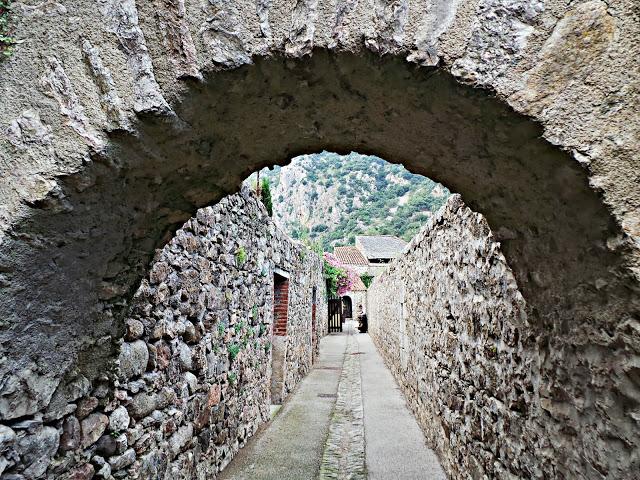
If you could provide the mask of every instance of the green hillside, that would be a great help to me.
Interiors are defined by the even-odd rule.
[[[354,153],[344,156],[326,152],[321,153],[297,157],[287,166],[261,171],[261,176],[270,180],[275,220],[294,238],[321,242],[325,250],[331,250],[333,246],[352,244],[356,235],[365,234],[392,234],[410,240],[434,211],[444,204],[450,192],[441,185],[425,177],[412,174],[399,165],[391,164],[375,156],[367,156]]]

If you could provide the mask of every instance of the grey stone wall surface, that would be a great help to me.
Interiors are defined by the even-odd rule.
[[[152,257],[197,210],[236,190],[249,173],[267,165],[282,164],[297,154],[326,150],[375,154],[445,184],[486,217],[525,299],[532,336],[549,339],[538,347],[545,372],[559,385],[576,376],[584,378],[584,409],[608,408],[591,430],[616,432],[607,438],[593,433],[586,461],[604,476],[610,475],[608,453],[638,448],[638,357],[640,353],[640,190],[638,183],[640,140],[640,13],[637,0],[535,0],[317,1],[121,0],[13,0],[9,28],[17,41],[12,55],[0,63],[0,419],[5,425],[31,418],[57,400],[57,391],[83,392],[88,382],[96,385],[116,352],[110,337],[125,333],[130,300],[148,274]],[[610,372],[608,382],[591,384],[603,372]]]
[[[118,344],[118,358],[92,383],[77,370],[55,390],[48,405],[36,413],[1,426],[0,476],[12,480],[46,478],[74,479],[103,478],[213,479],[256,430],[270,418],[273,328],[273,268],[289,271],[289,310],[286,355],[282,373],[286,378],[282,396],[286,396],[310,369],[319,338],[326,333],[326,306],[322,259],[300,244],[295,243],[276,227],[255,195],[247,189],[228,197],[215,206],[202,209],[182,227],[164,249],[158,251],[148,275],[135,295],[123,335],[102,340]],[[312,325],[312,288],[317,288],[317,326]]]
[[[450,478],[542,479],[547,478],[609,478],[636,479],[640,461],[637,456],[638,435],[633,418],[635,414],[608,388],[619,365],[610,365],[610,370],[593,368],[595,351],[574,349],[564,361],[577,366],[559,380],[548,358],[564,354],[549,350],[549,332],[536,330],[528,317],[526,304],[496,240],[483,216],[470,210],[455,194],[407,247],[403,256],[394,261],[371,285],[368,296],[369,332],[402,389],[432,448],[436,450]]]

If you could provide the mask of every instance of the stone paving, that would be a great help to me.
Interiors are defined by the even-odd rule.
[[[218,480],[446,480],[445,476],[434,453],[425,444],[424,437],[393,379],[368,335],[356,333],[352,325],[348,323],[343,334],[326,336],[322,341],[319,360],[268,427],[256,435],[221,474]]]
[[[360,353],[363,404],[365,414],[364,418],[367,474],[369,480],[394,480],[398,479],[415,480],[446,480],[446,476],[435,453],[425,445],[425,437],[415,418],[409,411],[406,400],[390,371],[387,367],[369,335],[361,334],[358,338]]]
[[[242,448],[223,472],[217,477],[211,477],[220,480],[313,480],[317,479],[324,450],[344,359],[346,339],[345,335],[328,335],[321,340],[320,354],[311,371],[290,396],[272,421]]]
[[[353,480],[366,479],[364,419],[359,352],[357,337],[350,325],[349,327],[345,357],[339,383],[336,402],[332,416],[328,436],[323,455],[319,478],[323,480],[335,479],[344,480]]]

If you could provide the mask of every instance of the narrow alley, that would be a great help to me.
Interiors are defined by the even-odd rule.
[[[0,0],[0,480],[354,480],[483,479],[640,480],[640,0],[291,1],[287,0]]]
[[[347,322],[344,333],[332,334],[322,339],[317,363],[269,424],[244,447],[221,474],[220,480],[270,480],[359,479],[438,480],[446,478],[434,452],[426,446],[423,434],[407,406],[400,390],[368,334],[359,334],[352,324]]]

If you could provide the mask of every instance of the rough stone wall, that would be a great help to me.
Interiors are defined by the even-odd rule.
[[[3,478],[20,479],[53,478],[61,479],[120,478],[212,479],[268,418],[271,394],[273,323],[273,273],[275,266],[289,272],[290,303],[284,373],[286,381],[284,397],[312,367],[312,349],[318,347],[318,338],[326,333],[326,322],[318,322],[314,339],[311,335],[312,287],[318,290],[316,310],[320,320],[326,317],[322,261],[317,255],[289,239],[272,221],[252,192],[246,190],[228,197],[214,207],[202,209],[177,232],[175,238],[157,254],[149,274],[135,295],[123,338],[102,339],[119,343],[119,357],[113,369],[104,372],[94,384],[77,372],[56,390],[47,409],[0,427],[0,473]]]
[[[215,2],[104,0],[43,1],[15,1],[11,21],[19,42],[13,55],[0,66],[0,124],[0,234],[1,342],[5,347],[0,418],[10,418],[7,406],[22,397],[25,416],[46,404],[65,371],[75,368],[83,350],[96,350],[96,341],[117,324],[122,329],[122,306],[140,283],[152,251],[199,207],[234,189],[247,171],[288,158],[291,153],[327,148],[368,150],[444,181],[486,214],[495,230],[511,237],[514,248],[504,250],[524,292],[549,324],[563,324],[573,313],[558,321],[542,307],[556,303],[553,292],[566,285],[562,298],[575,291],[583,298],[568,303],[589,305],[580,315],[593,316],[596,331],[617,329],[618,320],[637,310],[638,234],[637,142],[638,12],[635,0],[606,3],[598,0],[568,4],[556,0],[529,4],[519,1],[399,2],[401,8],[346,2],[306,4],[231,2],[223,8]],[[540,122],[541,128],[443,80],[449,76],[496,91],[498,99]],[[422,65],[440,65],[445,75],[431,75],[431,69],[401,69],[392,55]],[[566,277],[554,285],[553,267],[564,260]],[[563,155],[538,139],[542,135],[572,155]],[[388,56],[367,63],[366,49]],[[43,348],[53,335],[63,348]],[[612,217],[593,190],[601,190]],[[592,190],[586,186],[587,175],[578,165],[588,168]],[[318,52],[333,51],[329,61]],[[253,138],[269,138],[269,142],[246,141]],[[404,83],[413,76],[424,81]],[[615,343],[599,337],[598,344]]]
[[[613,439],[607,423],[613,418],[606,410],[588,408],[596,385],[607,383],[610,372],[594,370],[589,377],[578,374],[564,378],[560,384],[545,361],[545,346],[549,344],[548,331],[534,335],[526,313],[526,305],[513,276],[485,219],[465,206],[459,195],[454,195],[407,247],[403,256],[391,264],[386,272],[375,279],[369,290],[369,321],[370,333],[398,381],[431,446],[437,451],[445,469],[452,478],[521,478],[525,479],[560,478],[602,478],[607,471],[611,478],[637,479],[638,463],[633,446],[619,444],[616,453],[597,452],[598,447]],[[594,352],[574,350],[578,363],[587,364]],[[618,435],[625,437],[633,424],[628,421],[619,425]],[[585,382],[591,391],[584,396]],[[633,387],[629,384],[629,394],[633,395]]]
[[[287,343],[283,398],[287,396],[307,373],[311,364],[313,355],[319,353],[319,338],[327,334],[328,326],[328,317],[326,297],[326,283],[323,273],[323,263],[316,254],[308,250],[303,250],[303,258],[313,257],[299,265],[293,264],[292,266],[300,269],[298,281],[294,283],[290,282],[288,311],[289,315],[286,339]],[[311,327],[312,293],[312,287],[316,287],[316,299],[315,328]],[[313,329],[317,333],[312,335]]]

